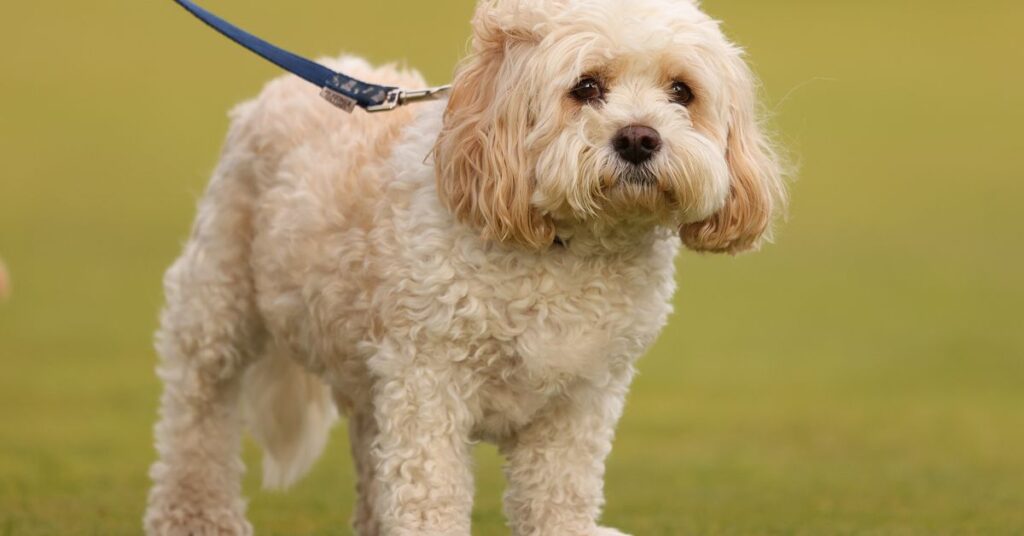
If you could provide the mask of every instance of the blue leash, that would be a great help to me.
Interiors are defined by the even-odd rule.
[[[389,111],[406,104],[426,100],[435,100],[449,91],[451,86],[446,86],[410,91],[395,87],[370,84],[332,70],[322,65],[275,46],[239,28],[188,0],[174,0],[181,6],[209,26],[238,44],[280,67],[321,88],[321,96],[330,103],[348,112],[352,112],[357,106],[369,112]]]

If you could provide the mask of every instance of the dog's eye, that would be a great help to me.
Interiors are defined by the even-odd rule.
[[[571,96],[576,100],[583,103],[592,103],[603,99],[605,91],[601,84],[596,78],[587,77],[580,80],[571,92]]]
[[[688,106],[693,102],[695,97],[691,88],[686,83],[679,81],[673,82],[670,92],[672,100],[677,103],[683,106]]]

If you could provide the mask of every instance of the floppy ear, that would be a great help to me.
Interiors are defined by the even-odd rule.
[[[756,88],[753,75],[738,54],[733,60],[728,71],[729,113],[729,127],[726,155],[731,177],[730,193],[723,208],[706,220],[683,226],[681,233],[684,243],[694,251],[736,254],[756,248],[771,237],[771,226],[775,217],[786,208],[786,190],[778,157],[758,124],[756,110]]]
[[[534,119],[530,109],[530,97],[521,74],[525,62],[522,56],[531,39],[528,31],[504,27],[492,12],[494,8],[484,3],[474,18],[473,51],[457,71],[441,130],[434,148],[434,156],[438,190],[443,202],[460,221],[480,229],[485,238],[513,242],[537,249],[549,246],[555,237],[554,225],[531,205],[535,184],[535,172],[527,153],[527,138]]]

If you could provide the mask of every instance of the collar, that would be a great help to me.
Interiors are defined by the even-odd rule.
[[[447,93],[452,86],[441,86],[417,90],[405,90],[400,88],[367,83],[332,70],[322,65],[273,45],[239,28],[188,0],[174,0],[181,6],[210,27],[247,49],[280,67],[321,88],[321,96],[330,103],[348,112],[352,112],[357,106],[369,112],[389,111],[406,104],[427,100],[435,100]]]

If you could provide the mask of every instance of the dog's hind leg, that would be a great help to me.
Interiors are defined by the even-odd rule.
[[[377,483],[375,479],[375,466],[372,450],[373,445],[378,433],[377,423],[371,412],[356,412],[349,417],[348,424],[352,455],[357,475],[357,500],[352,522],[355,536],[380,536],[380,524],[373,506],[373,502],[377,492]]]
[[[245,517],[240,481],[243,467],[240,456],[241,420],[239,402],[242,372],[260,349],[263,332],[254,303],[254,291],[249,267],[250,219],[254,194],[232,167],[233,159],[227,153],[201,204],[193,233],[181,256],[165,276],[166,303],[157,337],[157,348],[162,360],[157,372],[165,385],[156,436],[159,459],[150,470],[153,482],[144,523],[149,535],[247,535],[253,532]]]

